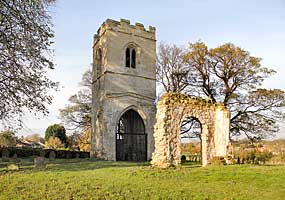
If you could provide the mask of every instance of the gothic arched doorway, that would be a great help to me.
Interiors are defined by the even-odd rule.
[[[131,109],[123,114],[120,118],[116,130],[116,161],[147,161],[147,135],[145,132],[145,126],[143,120],[139,114],[135,110]]]

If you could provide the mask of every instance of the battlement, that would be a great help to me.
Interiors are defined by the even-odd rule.
[[[130,23],[130,20],[124,19],[120,19],[120,21],[113,20],[111,19],[107,19],[100,27],[97,31],[97,34],[94,35],[94,41],[104,34],[107,30],[115,31],[128,34],[132,34],[136,36],[140,36],[145,38],[155,40],[155,36],[156,28],[152,26],[149,26],[147,30],[142,23],[140,23],[136,22],[134,25]]]

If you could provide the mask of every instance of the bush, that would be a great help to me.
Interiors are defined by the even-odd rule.
[[[224,157],[218,156],[216,156],[212,158],[210,162],[211,165],[225,165],[226,163],[226,159],[225,161]]]
[[[43,149],[41,150],[40,151],[40,157],[45,157],[46,153]]]
[[[54,151],[51,151],[49,154],[49,158],[50,160],[54,160],[56,157],[56,155]]]
[[[58,150],[49,149],[33,148],[27,148],[7,147],[2,147],[4,148],[0,148],[0,157],[5,158],[7,159],[12,157],[13,155],[17,155],[18,158],[22,158],[33,157],[37,156],[49,158],[50,152],[54,152],[55,156],[55,158],[67,159],[72,158],[89,158],[91,153],[87,152],[76,151]]]
[[[184,162],[186,161],[186,156],[184,155],[181,156],[181,161]]]
[[[63,148],[64,146],[64,145],[61,140],[57,137],[52,136],[50,137],[49,137],[48,141],[46,141],[45,147],[48,148],[56,149]]]
[[[272,158],[272,153],[268,151],[260,151],[256,149],[252,149],[250,150],[244,150],[235,155],[235,157],[237,164],[264,164]]]
[[[284,164],[285,162],[285,155],[279,154],[281,155],[272,156],[269,160],[268,162],[271,164]]]
[[[1,155],[2,153],[2,158],[9,158],[10,156],[10,151],[7,149],[3,149]]]

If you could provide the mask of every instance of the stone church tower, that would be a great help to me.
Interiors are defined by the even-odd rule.
[[[154,149],[153,135],[155,120],[156,108],[154,103],[156,95],[156,81],[155,77],[156,63],[156,47],[155,28],[150,25],[147,30],[143,24],[137,23],[131,26],[130,21],[123,19],[119,22],[113,20],[107,19],[98,30],[94,37],[93,50],[93,82],[92,93],[93,97],[92,106],[92,142],[91,156],[108,160],[121,160],[138,161],[150,159]]]

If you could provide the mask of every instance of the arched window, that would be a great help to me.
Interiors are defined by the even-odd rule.
[[[131,58],[131,66],[132,68],[136,68],[136,53],[135,49],[132,49]]]
[[[125,66],[129,68],[131,67],[132,68],[136,68],[136,49],[132,46],[130,46],[126,48],[125,55]]]
[[[128,48],[127,47],[126,52],[125,57],[126,55],[125,61],[126,61],[125,65],[126,67],[130,67],[130,61],[131,63],[130,54],[130,49]]]
[[[99,48],[97,51],[97,76],[99,76],[102,72],[102,50]]]

